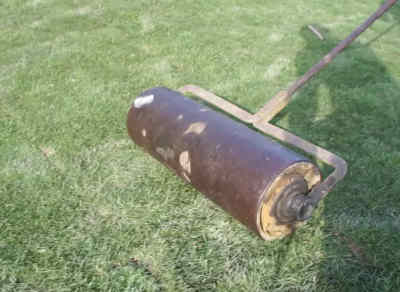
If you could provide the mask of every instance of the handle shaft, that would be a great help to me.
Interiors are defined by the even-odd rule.
[[[317,63],[312,67],[300,78],[296,81],[286,90],[281,91],[270,100],[256,113],[256,117],[263,122],[268,122],[289,103],[294,93],[298,90],[313,77],[317,74],[330,63],[332,62],[334,58],[338,55],[378,19],[389,10],[392,6],[396,4],[398,0],[387,0],[383,5],[362,24],[351,33],[347,38],[342,41]]]

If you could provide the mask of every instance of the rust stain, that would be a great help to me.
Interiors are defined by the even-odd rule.
[[[190,125],[186,130],[184,133],[184,135],[191,134],[189,133],[194,133],[199,135],[206,129],[207,125],[203,122],[197,122],[190,124]]]

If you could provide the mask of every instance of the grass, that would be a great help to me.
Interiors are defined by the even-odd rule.
[[[265,243],[150,157],[128,139],[125,124],[128,107],[137,94],[146,89],[159,85],[176,88],[187,83],[194,83],[209,89],[254,112],[270,97],[298,77],[377,8],[381,1],[269,1],[117,0],[111,1],[1,0],[0,8],[0,291],[359,291],[400,291],[400,90],[400,6],[395,7],[362,36],[342,55],[298,94],[293,102],[275,119],[275,123],[344,157],[349,162],[349,172],[346,178],[324,201],[311,221],[291,237],[278,241]],[[316,24],[327,38],[322,42],[303,27]]]

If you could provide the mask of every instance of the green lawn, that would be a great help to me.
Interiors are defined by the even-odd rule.
[[[133,144],[128,138],[125,123],[127,111],[133,99],[145,89],[160,85],[175,89],[187,83],[193,83],[211,90],[253,112],[278,91],[302,74],[381,4],[381,0],[349,1],[286,0],[282,1],[108,0],[0,0],[0,291],[355,291],[400,291],[400,7],[399,3],[297,95],[295,100],[272,122],[344,157],[349,163],[349,174],[322,203],[312,220],[291,237],[278,241],[264,242]],[[304,27],[312,23],[322,31],[327,40],[321,41]]]

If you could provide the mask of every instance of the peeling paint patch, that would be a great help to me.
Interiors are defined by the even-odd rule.
[[[187,182],[191,183],[191,180],[188,175],[184,172],[182,172],[182,175]]]
[[[207,125],[203,122],[197,122],[190,124],[190,125],[184,133],[184,135],[192,133],[198,134],[198,135],[200,134],[206,129]]]
[[[181,166],[186,172],[190,174],[191,172],[191,164],[190,160],[189,153],[188,151],[185,151],[181,153],[179,157],[179,162]]]
[[[147,132],[146,129],[142,129],[142,131],[141,132],[143,137],[146,137],[147,136]]]
[[[175,157],[175,153],[171,148],[167,147],[166,149],[159,147],[157,147],[156,150],[156,152],[162,156],[164,160],[174,159],[173,158]]]
[[[134,107],[136,108],[140,108],[145,105],[147,104],[151,104],[152,103],[154,99],[154,95],[149,95],[147,96],[139,97],[134,100]]]

